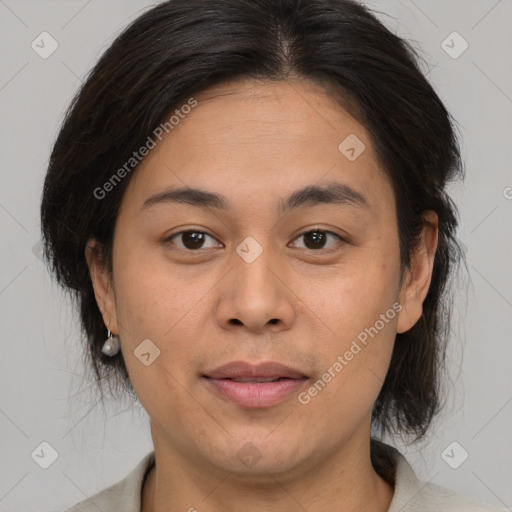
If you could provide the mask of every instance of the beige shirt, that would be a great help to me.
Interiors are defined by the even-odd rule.
[[[387,512],[496,512],[500,510],[484,503],[476,501],[458,494],[453,491],[435,484],[420,481],[407,461],[397,450],[394,455],[396,466],[394,496]],[[124,479],[79,503],[65,512],[130,512],[140,512],[141,506],[141,493],[145,477],[154,463],[154,450],[146,455]]]

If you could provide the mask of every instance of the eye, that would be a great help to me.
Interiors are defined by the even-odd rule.
[[[213,248],[216,245],[210,245],[210,247],[205,247],[205,241],[208,237],[213,241],[217,240],[205,232],[198,230],[186,230],[174,234],[166,238],[164,243],[171,243],[181,249],[189,251],[196,251],[203,249]],[[341,236],[329,231],[318,229],[312,229],[300,235],[295,240],[304,237],[305,243],[305,248],[315,251],[325,250],[329,253],[329,247],[325,247],[327,241],[329,236],[337,238],[342,243],[346,242]],[[181,243],[175,243],[175,239]],[[330,245],[336,247],[336,243]]]
[[[200,249],[204,249],[204,243],[206,238],[211,238],[209,239],[215,240],[216,239],[204,232],[197,230],[189,230],[176,233],[165,239],[165,242],[170,242],[175,245],[174,239],[180,240],[182,244],[181,247],[178,243],[178,248],[194,251]]]
[[[325,249],[326,240],[331,236],[336,238],[342,243],[346,242],[342,237],[332,232],[324,230],[319,229],[315,229],[306,232],[300,235],[295,239],[297,240],[304,236],[305,244],[305,248],[310,249],[316,251]],[[336,244],[333,246],[336,247]],[[329,252],[329,249],[326,250]]]

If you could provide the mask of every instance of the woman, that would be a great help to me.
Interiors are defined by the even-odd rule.
[[[151,9],[129,26],[102,56],[73,102],[52,152],[42,200],[42,223],[46,254],[59,281],[76,294],[98,384],[114,381],[136,395],[150,417],[154,448],[124,480],[69,509],[136,512],[248,510],[323,510],[328,507],[343,511],[494,510],[441,487],[419,481],[403,455],[378,439],[388,432],[423,438],[440,407],[439,376],[448,329],[449,312],[442,308],[449,278],[462,255],[456,240],[457,211],[444,189],[464,172],[450,115],[419,69],[412,48],[384,27],[367,9],[351,0],[187,0],[171,0]]]

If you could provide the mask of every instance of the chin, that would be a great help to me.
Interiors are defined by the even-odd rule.
[[[229,437],[214,447],[210,452],[214,454],[213,464],[227,471],[242,475],[262,476],[262,480],[268,480],[269,474],[278,474],[287,472],[297,467],[309,457],[303,439],[291,439],[289,434],[283,430],[279,436],[276,432],[272,433],[270,429],[250,435],[245,428],[244,435]]]

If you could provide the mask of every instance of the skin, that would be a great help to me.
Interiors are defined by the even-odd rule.
[[[121,348],[134,390],[150,418],[156,465],[145,481],[142,496],[142,512],[178,510],[219,511],[318,511],[330,508],[335,500],[339,511],[387,511],[394,491],[373,469],[370,458],[371,411],[387,372],[396,333],[408,330],[418,321],[430,283],[437,242],[437,216],[432,212],[424,212],[430,224],[425,227],[420,244],[401,287],[398,233],[393,189],[375,154],[368,131],[328,96],[320,86],[292,79],[276,83],[244,81],[220,85],[196,96],[198,105],[149,153],[132,176],[121,205],[113,241],[113,276],[109,276],[91,239],[86,252],[98,304],[109,330],[120,336]],[[273,407],[248,410],[213,394],[200,375],[229,361],[277,361],[299,369],[309,377],[306,390],[351,346],[352,341],[398,301],[403,309],[305,406],[295,395]],[[302,207],[283,215],[276,210],[279,199],[306,185],[318,185],[334,180],[348,185],[365,196],[370,207],[324,204]],[[227,196],[232,206],[226,211],[177,203],[159,204],[140,210],[146,198],[173,185],[196,187]],[[349,161],[337,147],[350,134],[356,134],[367,148],[355,161]],[[160,349],[160,356],[147,367],[132,352],[148,337]],[[264,252],[249,264],[235,250],[248,235],[255,239]],[[236,454],[250,442],[262,458],[249,468]],[[186,229],[209,234],[198,248],[185,236],[164,239]],[[320,246],[307,245],[307,232],[315,229],[332,232]]]

